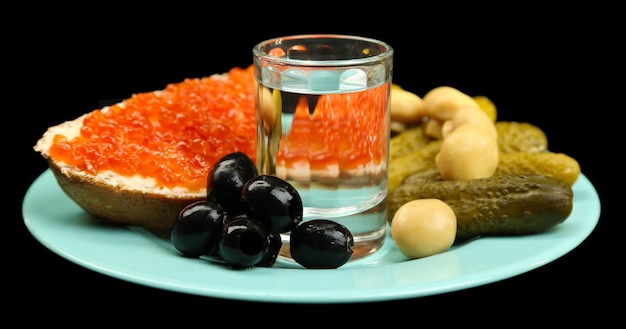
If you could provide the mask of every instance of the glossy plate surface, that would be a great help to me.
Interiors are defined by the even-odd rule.
[[[89,216],[63,193],[51,172],[47,170],[35,180],[25,195],[22,207],[25,224],[34,237],[53,252],[83,267],[123,280],[165,290],[221,298],[267,302],[316,303],[340,303],[378,301],[420,297],[470,288],[509,278],[535,269],[564,255],[580,244],[595,228],[600,216],[600,202],[597,192],[589,180],[582,174],[574,186],[574,207],[569,219],[551,230],[540,234],[518,237],[499,237],[474,239],[435,256],[409,261],[398,251],[389,236],[380,252],[331,270],[307,270],[298,265],[279,260],[272,268],[254,268],[247,270],[231,270],[220,264],[204,259],[191,259],[182,257],[167,240],[157,237],[142,229],[108,225]]]

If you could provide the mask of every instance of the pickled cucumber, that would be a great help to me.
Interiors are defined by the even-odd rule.
[[[581,172],[580,165],[574,158],[562,153],[544,152],[538,153],[516,152],[514,153],[503,153],[499,155],[499,162],[498,167],[494,175],[512,174],[516,173],[531,174],[541,174],[558,178],[564,181],[570,185],[574,184],[578,178]]]
[[[538,127],[532,124],[526,122],[504,121],[497,121],[495,125],[498,135],[498,144],[500,153],[526,152],[533,153],[546,151],[548,146],[547,137],[543,131]],[[415,151],[436,139],[425,134],[425,123],[420,125],[412,126],[404,131],[396,135],[390,139],[390,160],[391,160]]]
[[[497,109],[493,101],[486,96],[482,95],[477,95],[472,97],[476,102],[479,106],[480,109],[488,115],[488,117],[493,121],[491,122],[496,122],[497,118]]]
[[[435,156],[439,151],[441,143],[441,140],[434,140],[418,149],[409,153],[397,157],[390,161],[389,165],[388,182],[388,191],[391,191],[401,184],[404,178],[409,175],[418,172],[429,170],[436,167],[435,160]]]
[[[545,231],[565,221],[573,210],[573,191],[570,185],[562,180],[551,176],[534,174],[529,175],[517,174],[496,175],[482,179],[459,181],[446,181],[441,179],[435,169],[415,174],[406,178],[404,183],[389,193],[387,201],[390,223],[397,209],[408,201],[419,199],[434,198],[442,200],[453,209],[457,217],[457,239],[465,239],[480,236],[501,236],[534,234]]]
[[[416,125],[418,126],[413,126],[395,136],[390,139],[390,146],[389,159],[392,160],[415,151],[421,148],[433,140],[425,134],[424,125]]]
[[[581,172],[576,160],[564,155],[556,155],[547,151],[547,137],[539,127],[526,122],[500,121],[495,123],[498,134],[498,144],[500,156],[498,172],[505,173],[547,174],[558,177],[568,182],[573,183]],[[390,142],[389,191],[391,191],[401,184],[406,176],[435,167],[435,158],[441,144],[441,140],[431,138],[425,135],[424,125],[420,125],[411,128],[392,138]],[[521,153],[544,154],[549,155],[533,156]],[[516,154],[512,156],[504,155],[509,153]]]
[[[548,147],[547,137],[543,131],[543,130],[536,126],[526,122],[504,121],[499,121],[495,123],[498,134],[498,144],[500,153],[526,152],[533,153],[546,151]]]

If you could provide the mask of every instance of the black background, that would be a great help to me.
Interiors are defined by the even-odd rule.
[[[76,314],[116,320],[120,315],[142,320],[172,318],[179,321],[201,317],[212,323],[219,317],[239,321],[279,323],[284,315],[292,316],[316,319],[324,324],[331,315],[349,319],[377,316],[384,320],[425,320],[442,311],[445,320],[466,324],[494,323],[499,317],[502,324],[551,320],[562,321],[610,317],[608,296],[623,290],[618,222],[622,220],[608,188],[623,182],[623,171],[618,168],[622,141],[615,124],[624,104],[613,101],[622,95],[623,82],[612,82],[624,72],[617,53],[608,49],[617,41],[623,41],[611,19],[602,19],[610,9],[585,10],[574,8],[550,11],[545,8],[477,8],[473,11],[457,8],[427,8],[381,4],[354,15],[339,9],[315,13],[273,3],[219,9],[162,7],[158,16],[145,9],[138,11],[73,8],[40,8],[23,10],[24,20],[7,33],[5,72],[8,77],[4,94],[6,122],[3,133],[5,149],[5,195],[10,195],[8,219],[12,228],[5,233],[4,253],[9,255],[9,265],[2,266],[12,309],[56,311],[55,319],[73,323]],[[565,153],[577,159],[585,176],[593,183],[602,201],[601,219],[592,234],[570,253],[533,271],[508,279],[472,289],[420,298],[350,305],[273,304],[209,298],[166,291],[122,281],[85,269],[49,251],[28,233],[21,215],[21,203],[28,187],[48,166],[32,148],[46,128],[98,108],[103,101],[128,97],[133,93],[162,89],[166,84],[226,71],[235,66],[250,66],[252,45],[271,37],[302,33],[335,33],[354,34],[386,40],[395,50],[394,82],[419,95],[441,85],[450,85],[470,95],[486,95],[496,104],[500,120],[527,121],[545,130],[552,151]],[[231,318],[231,314],[264,313],[260,316]],[[51,15],[48,10],[68,13]]]

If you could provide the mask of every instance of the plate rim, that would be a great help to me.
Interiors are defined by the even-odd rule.
[[[388,276],[378,275],[382,268],[390,268],[403,274],[420,266],[415,263],[437,263],[452,255],[460,256],[467,253],[464,248],[479,249],[485,241],[489,244],[494,241],[531,240],[543,237],[538,235],[515,237],[480,238],[469,242],[468,247],[462,244],[452,250],[423,259],[380,265],[370,265],[376,254],[347,264],[338,269],[326,270],[303,270],[294,275],[293,268],[257,268],[251,269],[263,277],[276,270],[284,277],[300,276],[304,280],[312,280],[317,283],[317,292],[311,289],[303,290],[301,294],[287,290],[278,293],[261,289],[221,289],[213,285],[195,285],[188,282],[182,282],[180,278],[143,274],[134,267],[130,269],[104,260],[82,255],[71,247],[71,239],[60,243],[58,232],[46,231],[46,225],[55,229],[55,222],[42,222],[33,211],[32,206],[41,196],[40,188],[53,190],[49,195],[59,197],[72,205],[71,210],[84,217],[90,217],[64,194],[50,170],[46,169],[35,180],[27,190],[22,205],[23,220],[31,235],[49,250],[62,257],[78,265],[114,278],[154,288],[209,297],[262,302],[315,303],[346,303],[383,301],[421,297],[467,289],[507,279],[533,270],[551,262],[568,253],[582,243],[594,230],[600,218],[600,199],[594,186],[582,172],[574,185],[574,208],[570,217],[577,215],[580,211],[589,212],[591,217],[580,223],[577,217],[575,224],[571,224],[570,218],[557,226],[575,230],[574,235],[549,249],[527,257],[523,265],[518,259],[516,267],[510,265],[495,269],[487,276],[480,271],[463,276],[465,280],[455,279],[444,280],[439,284],[426,284],[420,287],[413,285],[406,286],[398,285],[390,286],[371,284],[370,288],[336,291],[324,291],[324,286],[318,280],[335,279],[346,280],[348,284],[357,285],[347,279],[351,275],[362,280],[365,272],[386,280]],[[172,257],[168,262],[197,269],[201,262],[179,256],[171,245],[141,228],[107,226],[104,230],[92,232],[96,238],[104,235],[127,239],[134,243],[141,242],[141,247],[151,254],[157,250],[167,257]],[[212,266],[208,263],[210,273],[216,275],[229,275],[233,278],[247,282],[251,279],[240,275],[251,275],[249,270],[235,272],[222,266]],[[398,253],[388,236],[384,247],[392,248],[388,253]]]

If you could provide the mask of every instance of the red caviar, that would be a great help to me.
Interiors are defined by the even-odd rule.
[[[96,110],[86,115],[79,136],[70,140],[63,135],[56,135],[49,151],[50,156],[57,161],[61,161],[94,175],[100,172],[109,170],[125,176],[137,175],[154,178],[159,186],[170,188],[177,187],[187,187],[191,192],[205,188],[208,173],[216,161],[230,152],[242,151],[255,160],[255,143],[256,139],[253,66],[246,69],[234,68],[225,75],[191,79],[167,85],[164,90],[136,94],[119,104],[111,105],[107,111]]]

